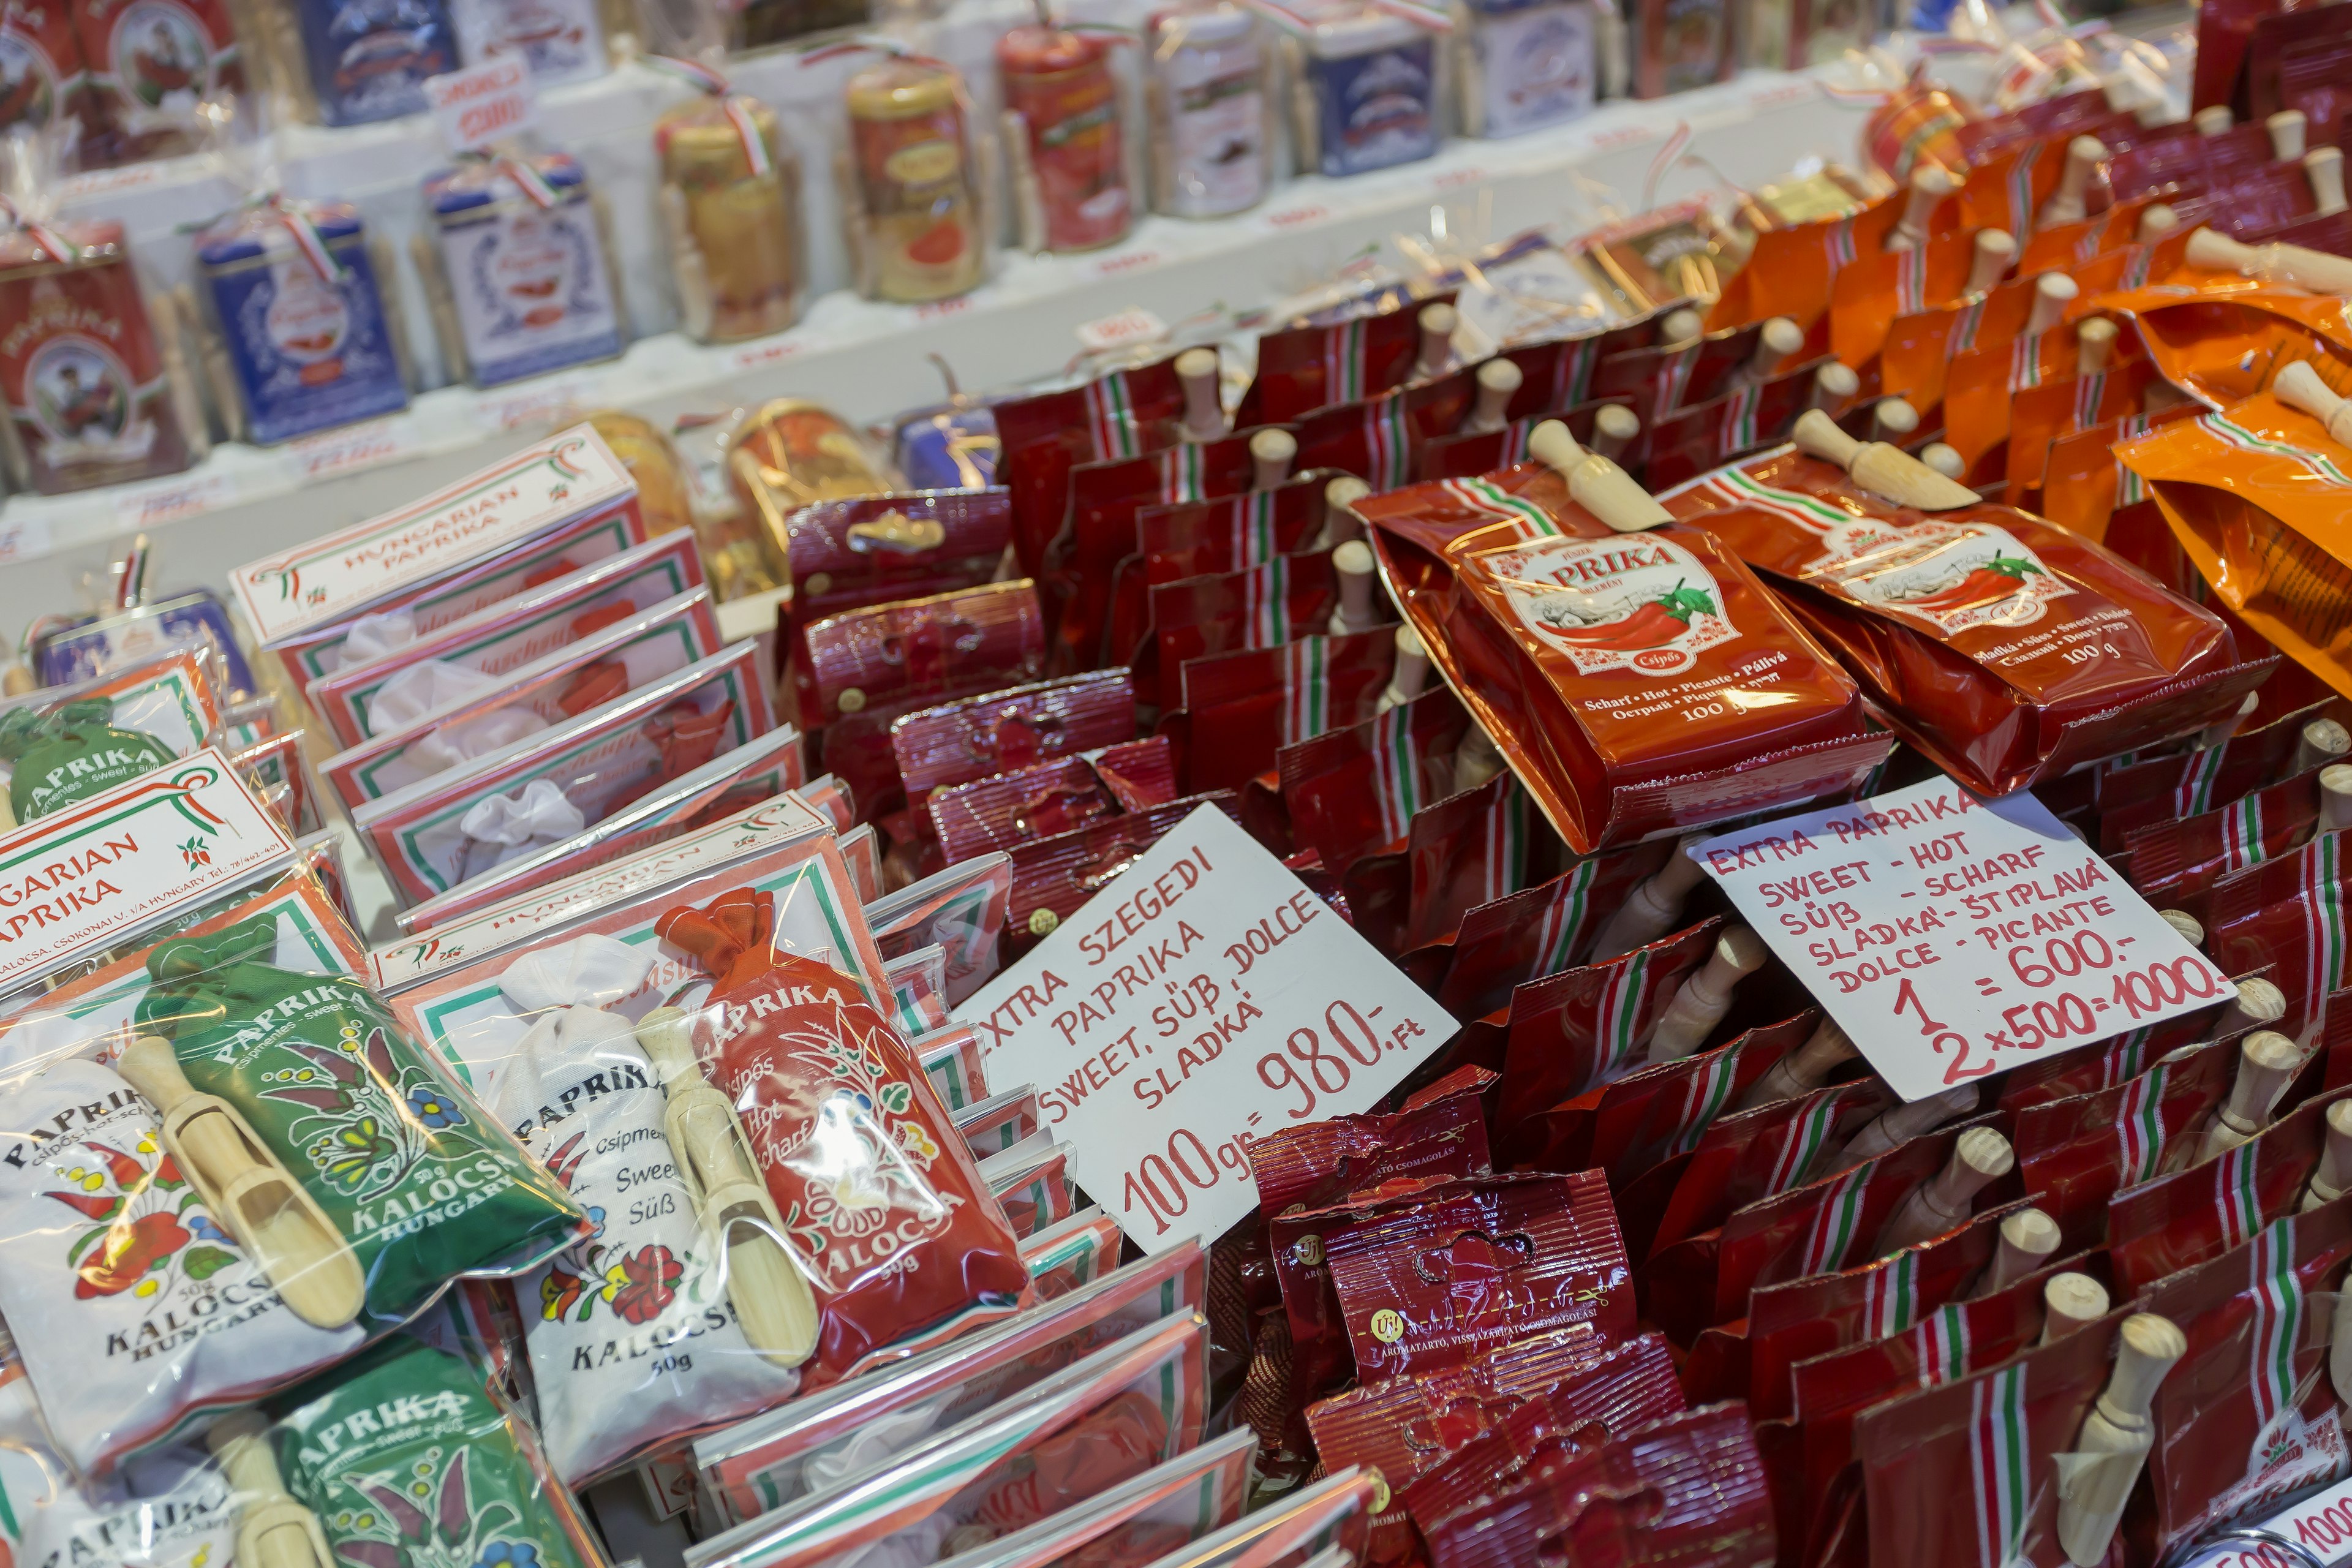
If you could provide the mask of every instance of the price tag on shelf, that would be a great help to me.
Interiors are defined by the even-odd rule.
[[[1037,1084],[1041,1108],[1056,1138],[1072,1143],[1071,1173],[1146,1250],[1159,1251],[1195,1236],[1210,1241],[1242,1218],[1258,1201],[1246,1153],[1251,1142],[1286,1125],[1365,1110],[1454,1033],[1455,1023],[1220,809],[1205,805],[1144,854],[1035,949],[965,1003],[955,1016],[978,1031],[991,1082]]]
[[[2210,1005],[2231,994],[2227,979],[2027,791],[1989,803],[1944,777],[1859,803],[1769,823],[1705,841],[1692,851],[1743,914],[1906,1101]]]
[[[331,476],[398,460],[415,453],[420,446],[411,415],[400,414],[295,438],[281,447],[281,459],[289,476],[297,481]]]
[[[1170,328],[1158,315],[1141,307],[1130,306],[1114,314],[1080,324],[1076,330],[1076,338],[1088,353],[1103,353],[1120,348],[1161,342],[1170,337]]]

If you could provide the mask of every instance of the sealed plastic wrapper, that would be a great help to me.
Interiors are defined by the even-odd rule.
[[[843,1560],[871,1563],[929,1562],[1035,1522],[1135,1478],[1198,1445],[1207,1412],[1207,1320],[1190,1310],[1174,1313],[929,1437],[881,1467],[856,1473],[688,1550],[693,1568],[754,1563],[782,1568]]]
[[[969,100],[960,74],[938,62],[896,56],[856,74],[845,87],[850,143],[843,180],[845,218],[861,294],[906,304],[933,301],[965,293],[981,282],[985,273],[987,226]]]
[[[1154,204],[1157,210],[1183,217],[1222,217],[1256,205],[1271,186],[1275,96],[1270,77],[1270,56],[1255,16],[1241,5],[1218,1],[1168,10],[1151,18],[1144,41]]]
[[[26,653],[44,686],[69,686],[184,648],[221,661],[224,700],[241,698],[254,690],[254,680],[224,598],[214,589],[200,589],[148,600],[129,608],[68,626],[28,628]]]
[[[1035,252],[1090,251],[1118,242],[1130,230],[1139,207],[1130,185],[1121,89],[1110,65],[1111,38],[1041,23],[1013,27],[1000,38],[994,50],[1004,100],[1004,141],[1012,205],[1024,247]]]
[[[1024,1243],[1022,1258],[1041,1300],[1053,1300],[1100,1278],[1117,1264],[1124,1239],[1117,1222],[1097,1205],[1087,1205],[1058,1224],[1044,1229]]]
[[[350,1563],[487,1562],[538,1564],[541,1568],[598,1568],[604,1560],[589,1526],[539,1451],[527,1422],[485,1390],[477,1371],[458,1357],[413,1341],[395,1338],[310,1386],[278,1413],[273,1428],[249,1437],[262,1453],[230,1451],[229,1463],[254,1499],[246,1513],[289,1499],[308,1510],[337,1559]],[[274,1452],[279,1488],[267,1488],[268,1457]]]
[[[948,1017],[942,989],[944,972],[944,949],[934,944],[886,962],[882,976],[890,995],[892,1020],[910,1040],[947,1026]],[[857,877],[849,849],[845,847],[845,862],[851,862],[853,884]],[[861,833],[870,836],[870,829],[860,829]]]
[[[61,1458],[51,1449],[19,1382],[11,1394],[27,1408],[10,1412],[9,1446],[0,1449],[0,1538],[23,1562],[63,1563],[78,1557],[112,1553],[129,1568],[211,1568],[234,1562],[237,1517],[234,1487],[220,1467],[194,1445],[178,1445],[144,1457],[131,1468],[136,1473],[97,1488],[76,1485]]]
[[[1142,1566],[1239,1519],[1255,1453],[1255,1437],[1246,1430],[1228,1433],[1120,1485],[1025,1528],[941,1561],[943,1568],[1043,1568],[1078,1563]]]
[[[1046,638],[1044,617],[1033,583],[1024,579],[844,612],[802,626],[793,670],[803,723],[818,725],[835,714],[860,711],[869,703],[988,686],[997,688],[1032,681],[1045,672]]]
[[[196,254],[207,307],[205,324],[217,338],[213,390],[236,436],[263,446],[398,411],[409,401],[399,321],[383,293],[390,252],[370,242],[356,209],[344,202],[297,202],[281,197],[227,214],[197,236]]]
[[[1037,1092],[1034,1085],[1024,1085],[1004,1091],[954,1113],[954,1128],[976,1156],[982,1159],[1012,1149],[1038,1131],[1040,1123]]]
[[[63,692],[41,691],[0,705],[0,764],[5,764],[6,812],[13,824],[26,823],[98,795],[166,762],[189,754],[215,736],[221,717],[212,683],[195,655],[181,653],[124,669]]]
[[[1332,1561],[1360,1561],[1370,1538],[1372,1518],[1389,1490],[1385,1482],[1363,1468],[1350,1467],[1310,1486],[1301,1488],[1279,1501],[1247,1513],[1239,1520],[1151,1562],[1148,1568],[1273,1568]],[[1339,1559],[1326,1557],[1335,1546],[1343,1555]]]
[[[772,108],[751,98],[729,93],[723,79],[704,71],[705,96],[666,111],[656,126],[655,147],[661,172],[660,199],[687,333],[705,342],[730,342],[782,331],[798,320],[807,288],[798,163]]]
[[[1071,1145],[1057,1142],[1050,1132],[1038,1131],[1011,1148],[981,1160],[980,1176],[999,1201],[1015,1235],[1025,1242],[1071,1216],[1076,1207],[1066,1166]]]
[[[925,803],[944,855],[951,865],[992,852],[1013,850],[1028,839],[1067,830],[1103,816],[1166,803],[1176,795],[1174,754],[1166,736],[1157,736],[935,790]]]
[[[627,337],[606,228],[578,160],[551,153],[527,160],[506,158],[470,161],[428,178],[424,194],[436,230],[431,240],[419,237],[412,248],[433,301],[444,356],[453,372],[483,387],[619,355]]]
[[[944,1107],[953,1113],[989,1099],[980,1045],[975,1030],[965,1026],[953,1026],[914,1038],[909,1044],[923,1074]]]
[[[64,493],[180,471],[202,458],[209,447],[166,295],[154,297],[155,321],[131,265],[124,226],[119,223],[72,221],[0,230],[0,316],[13,324],[0,350],[0,396],[7,405],[11,426],[0,447],[12,489],[45,494]]]
[[[1054,1301],[867,1376],[819,1392],[695,1446],[694,1459],[731,1518],[740,1522],[882,1466],[939,1432],[1040,1382],[1097,1350],[1205,1301],[1207,1266],[1199,1243],[1188,1242],[1098,1279]]]
[[[839,416],[817,402],[783,397],[761,405],[732,431],[726,447],[730,486],[746,518],[756,524],[772,562],[782,567],[790,562],[797,512],[814,502],[884,494],[890,487],[863,439]],[[867,548],[889,548],[896,540],[887,525],[866,533]]]
[[[326,0],[300,0],[292,6],[307,72],[308,107],[320,123],[337,127],[370,123],[423,112],[428,108],[423,85],[427,79],[451,71],[459,65],[457,42],[443,0],[360,0],[359,4],[337,5]]]

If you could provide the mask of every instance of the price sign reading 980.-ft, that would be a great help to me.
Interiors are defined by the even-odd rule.
[[[1909,1101],[2040,1057],[2089,1044],[2221,1001],[2231,994],[2226,977],[2028,792],[1988,803],[1945,777],[1890,794],[1705,840],[1692,851],[1775,952],[1811,990],[1888,1084]]]
[[[1049,1131],[1072,1146],[1068,1168],[1089,1197],[1115,1212],[1128,1235],[1155,1252],[1195,1236],[1211,1241],[1256,1205],[1250,1143],[1283,1127],[1367,1110],[1454,1033],[1454,1022],[1216,806],[1203,806],[1135,861],[1036,948],[968,1000],[955,1016],[978,1033],[992,1089],[1034,1084]]]

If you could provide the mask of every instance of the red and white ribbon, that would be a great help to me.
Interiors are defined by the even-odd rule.
[[[31,236],[37,246],[56,260],[68,263],[77,262],[81,257],[81,248],[55,227],[26,216],[12,203],[0,196],[0,218],[5,218],[9,225]]]
[[[722,110],[736,130],[751,175],[761,176],[772,172],[773,165],[764,137],[761,134],[747,100],[731,94],[727,76],[698,62],[668,56],[643,56],[645,64],[720,100]]]

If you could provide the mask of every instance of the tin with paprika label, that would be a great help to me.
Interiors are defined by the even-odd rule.
[[[1300,163],[1310,158],[1326,176],[1343,177],[1431,157],[1439,145],[1434,35],[1410,20],[1387,13],[1343,8],[1317,22],[1304,41],[1303,74],[1313,109],[1299,115]]]
[[[0,131],[22,126],[37,132],[63,117],[81,117],[88,82],[83,53],[68,6],[55,0],[42,0],[42,4],[0,6]]]
[[[336,126],[375,122],[426,110],[423,81],[457,68],[457,48],[443,0],[296,0],[295,9],[319,120]]]
[[[625,341],[606,241],[580,163],[567,155],[553,154],[532,160],[530,168],[473,162],[431,178],[425,195],[437,224],[437,255],[456,348],[473,384],[484,387],[617,355]]]
[[[242,53],[224,0],[79,0],[70,7],[95,110],[105,130],[79,151],[83,165],[176,155],[199,150],[193,113],[198,104],[231,99],[244,92],[246,77]]]
[[[1466,132],[1490,138],[1507,137],[1590,113],[1596,97],[1596,44],[1592,6],[1580,0],[1478,0],[1469,7],[1469,35],[1460,54],[1464,106],[1463,121]]]
[[[981,282],[984,270],[981,199],[962,81],[953,70],[893,58],[852,77],[845,92],[850,132],[850,235],[861,293],[902,303],[935,300],[965,293]]]
[[[396,411],[407,406],[408,394],[373,260],[357,212],[345,203],[244,208],[215,224],[198,237],[197,252],[212,320],[222,340],[243,406],[240,435],[262,446]]]
[[[996,52],[1003,87],[1013,197],[1028,248],[1058,252],[1098,249],[1124,238],[1133,224],[1136,205],[1127,170],[1118,84],[1111,69],[1108,39],[1041,25],[1015,26],[999,41]]]
[[[14,429],[6,449],[12,487],[41,493],[64,493],[180,471],[202,455],[179,416],[164,359],[132,268],[121,223],[68,223],[52,230],[0,232],[0,382]],[[51,241],[61,242],[75,253],[65,258],[56,254]]]

